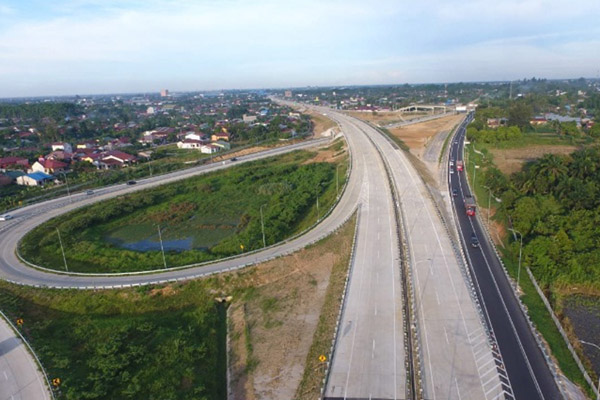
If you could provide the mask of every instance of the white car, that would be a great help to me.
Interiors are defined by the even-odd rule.
[[[0,221],[6,221],[12,219],[12,216],[8,214],[4,214],[6,215],[0,215]]]

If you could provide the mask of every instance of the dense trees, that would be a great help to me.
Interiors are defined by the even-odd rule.
[[[485,174],[485,182],[494,192],[502,194],[502,207],[510,217],[514,227],[524,235],[524,256],[537,278],[546,284],[576,283],[600,287],[600,196],[600,150],[597,146],[576,151],[569,156],[546,155],[539,159],[526,165],[522,171],[513,175],[509,182],[501,178],[497,170],[491,169]]]

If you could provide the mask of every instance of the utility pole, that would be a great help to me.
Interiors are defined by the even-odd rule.
[[[520,243],[519,258],[518,269],[517,286],[519,286],[520,280],[521,265],[522,251],[522,244],[523,234],[518,231],[512,228],[507,228],[513,232],[520,235]]]
[[[65,178],[65,182],[67,187],[67,191],[70,203],[71,201],[72,203],[71,193],[70,195],[70,190],[67,177],[65,172],[60,172],[64,175]]]
[[[263,213],[262,209],[264,205],[264,204],[260,206],[260,211],[261,223],[262,233],[263,247],[266,247],[266,241],[265,237],[264,224]]]
[[[597,345],[593,343],[581,340],[579,341],[583,344],[585,344],[591,346],[595,348],[599,351],[600,351],[600,346]],[[600,400],[600,377],[599,377],[597,389],[597,400]]]
[[[339,167],[339,163],[336,167],[336,195],[339,196],[339,172],[338,174]]]
[[[317,188],[316,195],[316,199],[317,215],[317,223],[319,220],[319,203],[318,190],[318,186]]]
[[[59,241],[61,248],[64,264],[66,272],[68,272],[67,262],[63,245],[58,227],[56,229],[58,235]]]
[[[158,228],[158,232],[160,244],[162,255],[163,260],[164,268],[167,269],[167,265],[165,256],[163,244],[161,232],[160,225],[158,225],[157,228]]]

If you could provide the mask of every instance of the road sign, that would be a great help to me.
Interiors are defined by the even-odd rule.
[[[16,321],[16,324],[19,326],[23,325],[24,321],[22,318],[18,318]]]
[[[61,379],[59,378],[54,378],[52,381],[52,385],[56,387],[60,386],[61,382]]]
[[[319,357],[319,361],[321,362],[325,362],[327,359],[328,358],[324,355],[320,355]]]

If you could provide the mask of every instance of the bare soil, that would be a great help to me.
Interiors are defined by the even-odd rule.
[[[321,148],[318,150],[314,157],[305,161],[303,164],[318,163],[320,162],[335,163],[339,161],[347,155],[347,147],[345,142],[344,142],[342,149],[338,150],[333,150],[329,144],[327,144],[327,147]]]
[[[419,158],[423,158],[424,153],[430,140],[440,132],[448,132],[465,116],[461,115],[452,115],[432,120],[396,128],[390,129],[390,132],[399,138],[403,140],[410,149],[411,153],[415,155]]]
[[[348,111],[346,113],[353,117],[366,121],[381,125],[384,125],[405,120],[405,121],[427,115],[423,113],[401,113],[397,111],[381,112],[368,112]]]
[[[329,129],[333,129],[337,131],[337,124],[333,121],[325,116],[319,113],[312,111],[305,111],[306,114],[310,115],[311,119],[313,123],[313,131],[316,137],[321,137],[323,133],[329,130]]]
[[[346,224],[344,228],[319,244],[291,255],[267,262],[235,274],[248,287],[254,288],[242,298],[234,299],[230,313],[230,368],[231,378],[230,399],[289,399],[293,398],[304,372],[306,361],[323,307],[333,266],[349,255],[354,224]]]
[[[527,162],[532,161],[541,157],[546,154],[553,154],[564,155],[569,154],[578,149],[576,146],[550,145],[536,145],[530,147],[511,149],[490,149],[490,151],[493,156],[494,162],[499,169],[504,173],[508,175],[521,170],[522,165]]]

